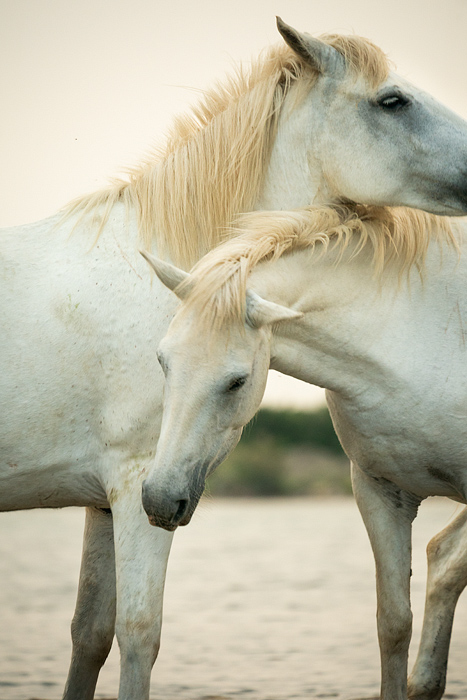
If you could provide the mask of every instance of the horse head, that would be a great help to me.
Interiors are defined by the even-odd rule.
[[[298,319],[303,314],[264,299],[250,289],[246,296],[244,320],[200,333],[203,322],[196,309],[185,309],[183,304],[171,323],[167,334],[159,346],[158,359],[165,375],[164,406],[163,422],[154,465],[143,485],[143,505],[151,524],[170,530],[188,523],[204,490],[205,480],[233,449],[240,438],[244,425],[252,419],[259,407],[265,388],[270,361],[270,338],[273,324]],[[186,299],[191,280],[189,274],[151,256],[143,253],[164,285],[175,291],[183,283],[182,300]]]

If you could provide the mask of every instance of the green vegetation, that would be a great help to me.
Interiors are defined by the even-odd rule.
[[[208,480],[207,491],[214,496],[285,496],[351,494],[349,464],[339,444],[326,407],[312,412],[262,409],[247,427],[237,448]]]

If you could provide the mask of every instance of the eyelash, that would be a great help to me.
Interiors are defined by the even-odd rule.
[[[247,378],[245,377],[239,377],[232,380],[227,389],[227,392],[234,392],[241,388],[246,382]]]
[[[389,95],[386,95],[378,100],[377,103],[378,106],[387,111],[397,111],[403,108],[409,104],[409,100],[403,96],[398,94],[393,94]]]

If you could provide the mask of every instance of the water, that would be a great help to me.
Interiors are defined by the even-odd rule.
[[[190,526],[177,532],[170,561],[166,592],[162,649],[153,674],[152,697],[158,700],[195,700],[211,698],[243,698],[254,700],[277,700],[327,698],[346,699],[377,695],[379,680],[379,663],[375,619],[374,566],[366,534],[352,499],[299,499],[295,500],[220,500],[203,503]],[[0,594],[0,700],[59,699],[65,682],[70,652],[69,625],[73,611],[79,568],[83,513],[76,508],[58,512],[38,511],[0,515],[0,563],[2,584]],[[413,601],[415,642],[419,635],[423,608],[426,543],[460,508],[447,500],[431,500],[423,505],[414,530]],[[457,611],[450,662],[447,697],[467,700],[466,637],[467,601],[461,598]],[[118,683],[118,650],[114,648],[99,681],[97,697],[116,697]]]

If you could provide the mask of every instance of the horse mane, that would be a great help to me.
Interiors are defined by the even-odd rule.
[[[239,213],[252,210],[259,195],[276,133],[280,112],[286,98],[291,94],[293,106],[307,95],[317,77],[317,73],[285,44],[269,48],[247,71],[240,66],[234,75],[205,93],[199,104],[189,114],[176,119],[163,149],[154,150],[141,165],[128,171],[126,179],[116,179],[108,187],[70,202],[63,215],[78,214],[78,223],[89,217],[99,236],[108,220],[113,206],[122,201],[128,209],[135,208],[141,244],[149,249],[156,240],[159,255],[167,255],[177,264],[188,269],[207,252],[220,243],[223,233]],[[327,35],[320,38],[338,50],[345,58],[350,70],[355,76],[363,75],[373,90],[386,79],[390,68],[385,54],[368,40],[355,36]]]
[[[229,239],[201,259],[191,272],[190,280],[179,286],[189,285],[189,292],[182,307],[183,312],[195,309],[203,325],[208,328],[218,328],[233,321],[243,323],[245,316],[247,281],[250,272],[259,263],[276,260],[285,254],[305,249],[317,250],[321,256],[330,248],[338,252],[337,263],[341,262],[351,242],[355,243],[350,252],[350,260],[371,247],[374,276],[380,276],[391,262],[396,265],[400,275],[416,266],[422,272],[429,245],[432,240],[446,241],[457,248],[457,242],[448,218],[432,215],[418,210],[401,207],[392,208],[357,205],[329,207],[312,207],[291,211],[252,212],[239,217],[237,226],[229,232]]]

